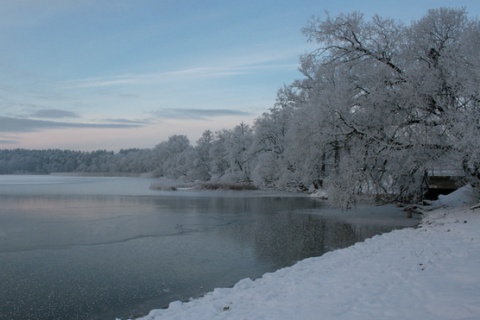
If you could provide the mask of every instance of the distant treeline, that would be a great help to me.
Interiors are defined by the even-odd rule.
[[[150,161],[152,154],[152,150],[148,149],[135,149],[121,150],[117,154],[111,151],[101,150],[88,152],[55,149],[41,150],[12,149],[0,150],[0,174],[46,174],[62,172],[115,173],[142,173],[154,170],[152,161]]]

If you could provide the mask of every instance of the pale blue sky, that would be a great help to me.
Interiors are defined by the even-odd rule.
[[[152,147],[174,134],[185,134],[194,142],[204,130],[229,129],[243,121],[249,123],[273,106],[278,88],[301,77],[297,70],[299,56],[313,48],[299,32],[311,16],[325,16],[325,10],[334,15],[343,12],[360,11],[368,17],[377,14],[406,22],[420,18],[429,8],[448,7],[465,7],[473,18],[480,15],[480,1],[476,0],[389,0],[328,0],[255,0],[233,1],[135,0],[0,0],[0,148],[54,148],[84,150],[102,149],[113,150],[132,147]]]

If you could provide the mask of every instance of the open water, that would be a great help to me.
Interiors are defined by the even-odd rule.
[[[158,191],[148,190],[153,179],[139,178],[75,177],[59,176],[0,176],[0,319],[20,320],[31,319],[110,319],[140,316],[155,308],[166,307],[170,302],[198,297],[217,287],[229,287],[245,277],[257,278],[266,273],[291,265],[304,258],[320,255],[327,251],[347,246],[371,236],[402,226],[398,224],[355,223],[320,213],[329,210],[322,201],[299,195],[258,191],[238,192]]]

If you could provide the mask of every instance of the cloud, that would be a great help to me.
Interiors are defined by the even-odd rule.
[[[75,112],[67,111],[56,109],[42,109],[44,110],[39,110],[34,112],[30,114],[31,117],[38,118],[61,119],[59,118],[78,118],[79,116]]]
[[[138,74],[131,74],[116,76],[90,78],[67,81],[62,85],[66,88],[90,88],[107,87],[125,85],[145,84],[154,83],[168,82],[185,79],[201,78],[220,77],[231,76],[245,73],[246,72],[235,68],[221,68],[200,67],[196,68],[192,68],[166,72]]]
[[[111,123],[117,123],[135,125],[143,125],[150,124],[151,122],[147,120],[139,120],[121,119],[120,118],[114,119],[111,118],[102,120]]]
[[[140,97],[141,96],[137,94],[121,93],[117,95],[122,98],[135,99]]]
[[[162,118],[179,119],[197,119],[197,120],[217,117],[232,116],[251,116],[252,114],[248,112],[235,110],[225,109],[196,109],[192,108],[190,109],[163,109],[156,112],[155,111],[155,115]]]
[[[228,77],[247,74],[255,70],[276,69],[292,69],[299,66],[296,64],[263,64],[261,65],[231,66],[219,67],[196,67],[165,72],[153,73],[128,74],[124,75],[89,78],[73,80],[67,81],[61,84],[62,87],[71,89],[82,88],[96,88],[129,85],[140,85],[156,83],[172,82],[174,81],[211,78]]]
[[[0,139],[0,144],[18,144],[18,141],[17,140],[7,139]]]
[[[144,126],[139,123],[132,124],[116,123],[75,123],[55,121],[42,120],[26,119],[20,118],[6,117],[0,116],[0,132],[32,132],[49,129],[64,128],[102,128],[119,129],[123,128],[127,129],[130,128],[134,128]]]

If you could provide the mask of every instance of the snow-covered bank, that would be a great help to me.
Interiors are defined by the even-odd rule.
[[[330,252],[320,257],[306,259],[291,267],[282,269],[256,280],[244,279],[231,288],[217,289],[201,298],[186,303],[172,302],[168,309],[151,311],[143,320],[180,319],[384,319],[480,319],[480,209],[472,210],[468,207],[471,203],[470,189],[464,188],[448,197],[444,197],[436,204],[442,206],[426,214],[420,227],[400,230],[372,238],[348,248]]]

